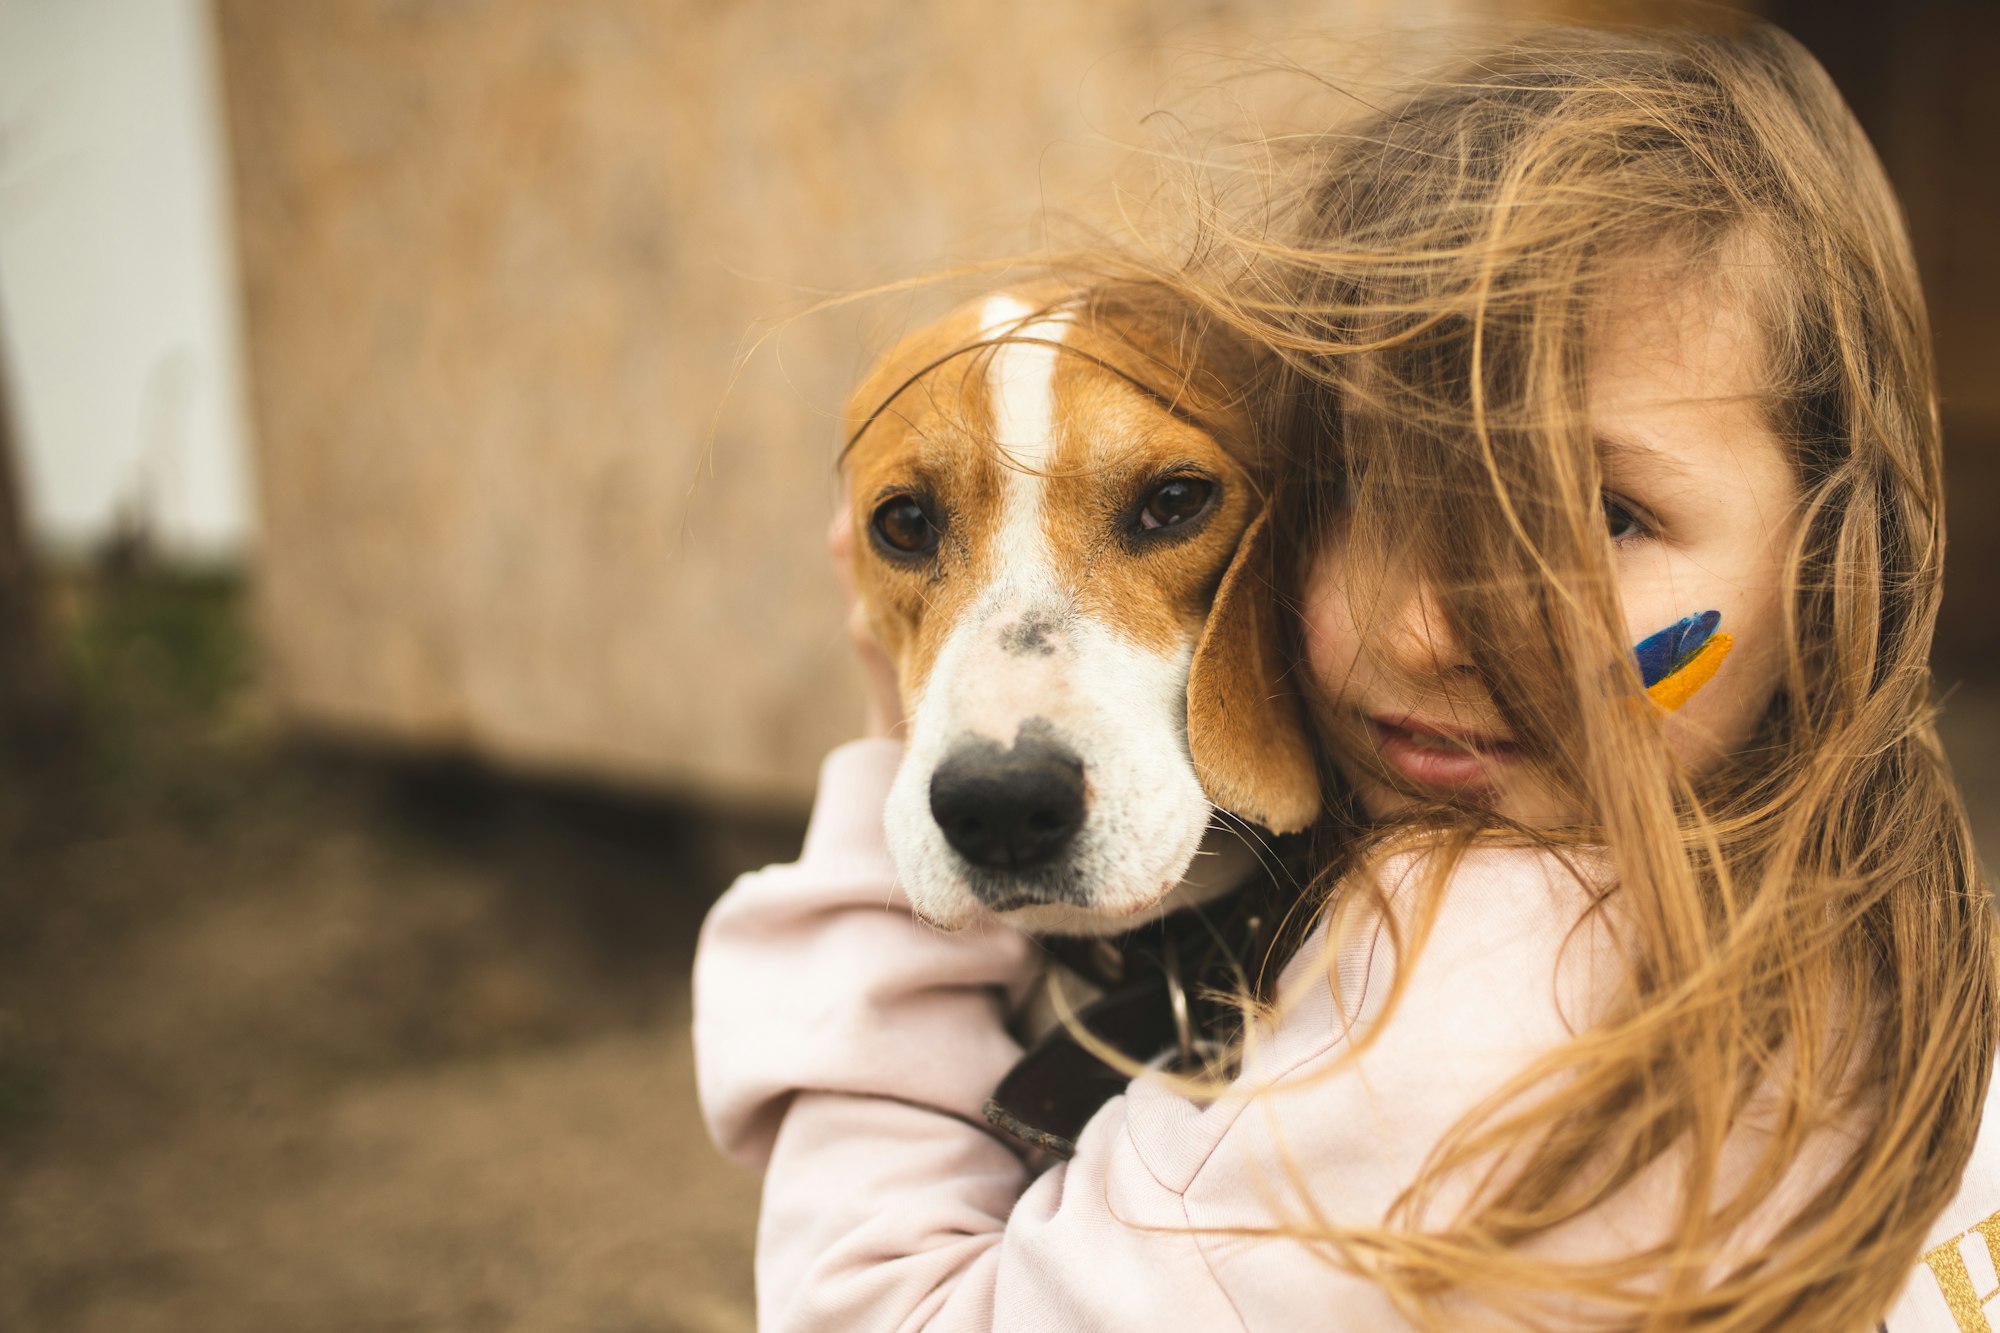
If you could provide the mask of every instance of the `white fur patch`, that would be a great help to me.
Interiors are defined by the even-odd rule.
[[[1071,320],[1058,314],[1013,329],[1007,336],[1021,340],[999,343],[989,364],[986,384],[995,443],[1001,451],[1006,471],[1002,492],[1002,512],[996,536],[1000,583],[1011,581],[1022,588],[1031,583],[1052,587],[1051,559],[1042,525],[1043,475],[1056,449],[1055,384],[1061,343]],[[997,295],[982,306],[982,327],[989,331],[1007,329],[1032,315],[1032,308],[1013,298]]]
[[[1054,445],[1054,383],[1059,347],[1050,344],[1060,344],[1071,320],[1060,313],[1023,325],[1033,308],[1013,298],[1001,296],[988,299],[981,311],[982,333],[1005,331],[1010,340],[996,344],[988,367],[987,386],[995,442],[1027,471],[1043,466]]]

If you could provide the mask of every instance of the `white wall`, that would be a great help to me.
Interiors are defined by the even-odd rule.
[[[248,456],[221,102],[207,0],[0,0],[0,344],[14,404],[30,530],[44,548],[72,552],[102,540],[124,510],[146,522],[163,553],[202,559],[240,555],[251,532]]]

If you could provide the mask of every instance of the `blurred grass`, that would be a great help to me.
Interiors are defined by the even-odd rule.
[[[254,725],[256,707],[244,580],[234,573],[214,572],[198,574],[76,575],[59,585],[56,650],[83,729],[88,784],[99,796],[121,802],[163,803],[163,811],[202,822],[215,818],[244,764],[267,758],[263,745],[271,736]]]
[[[144,718],[214,719],[226,701],[250,680],[249,642],[243,617],[243,579],[234,573],[77,577],[64,584],[67,630],[63,645],[71,679],[93,715],[108,726],[125,727]]]
[[[0,846],[80,834],[130,818],[162,817],[195,825],[212,824],[232,799],[267,769],[273,735],[256,696],[243,578],[226,570],[190,574],[77,571],[57,575],[49,587],[49,649],[61,678],[68,744],[29,756],[11,755],[0,761]]]

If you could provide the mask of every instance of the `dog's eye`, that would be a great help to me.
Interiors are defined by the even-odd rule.
[[[936,549],[941,528],[932,521],[925,507],[913,496],[905,494],[891,497],[878,506],[871,519],[871,530],[878,544],[891,556],[901,558],[927,555]]]
[[[1173,527],[1201,516],[1211,506],[1218,488],[1214,482],[1195,476],[1172,476],[1158,482],[1148,494],[1140,508],[1138,523],[1141,530],[1149,531]]]

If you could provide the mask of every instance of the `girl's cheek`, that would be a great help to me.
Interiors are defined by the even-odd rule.
[[[1721,609],[1716,636],[1727,635],[1726,650],[1710,646],[1711,663],[1695,662],[1687,669],[1696,679],[1683,678],[1655,691],[1655,706],[1668,709],[1665,725],[1670,746],[1692,775],[1699,775],[1742,748],[1751,737],[1780,681],[1783,665],[1778,609],[1746,606],[1740,599],[1716,598],[1724,607],[1689,608],[1683,615]]]
[[[1319,686],[1330,693],[1349,677],[1358,647],[1351,612],[1346,595],[1329,567],[1330,561],[1322,557],[1305,580],[1303,588],[1302,630],[1307,661]]]

